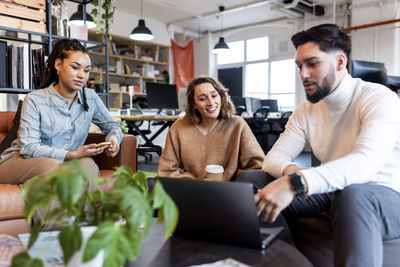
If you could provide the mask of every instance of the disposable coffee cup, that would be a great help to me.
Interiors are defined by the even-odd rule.
[[[223,171],[224,173],[224,169],[221,165],[217,165],[213,164],[211,165],[207,165],[205,169],[206,175],[206,179],[209,179],[217,181],[222,181]]]

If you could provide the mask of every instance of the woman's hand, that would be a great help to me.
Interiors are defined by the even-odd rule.
[[[105,141],[109,141],[111,144],[112,145],[108,145],[105,151],[106,155],[110,157],[114,157],[118,154],[119,150],[119,146],[113,141],[115,140],[110,139]]]
[[[96,146],[96,144],[87,144],[89,145],[84,145],[80,147],[73,151],[67,152],[65,159],[68,160],[73,159],[77,159],[85,157],[90,157],[103,153],[106,148],[111,145],[99,147]]]

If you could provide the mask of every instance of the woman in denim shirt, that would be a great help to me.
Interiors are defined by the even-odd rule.
[[[113,119],[97,94],[92,90],[85,89],[91,67],[91,62],[85,47],[78,40],[60,39],[55,45],[46,63],[43,83],[40,87],[44,89],[34,91],[26,96],[23,103],[17,139],[12,144],[1,156],[0,167],[0,183],[20,184],[33,177],[54,170],[63,160],[78,159],[94,177],[99,175],[98,167],[91,157],[105,152],[111,158],[117,155],[122,137],[122,132],[119,124]],[[112,144],[98,148],[95,144],[84,145],[90,126],[92,122],[100,127],[103,132],[107,133],[105,140]]]

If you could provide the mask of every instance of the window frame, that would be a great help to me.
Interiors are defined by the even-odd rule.
[[[272,49],[271,38],[269,35],[263,35],[261,36],[255,36],[237,40],[233,40],[227,43],[240,41],[244,42],[243,50],[244,58],[243,62],[220,64],[218,62],[218,57],[216,61],[217,63],[217,70],[220,69],[230,68],[241,67],[243,68],[242,79],[242,93],[243,97],[253,97],[247,94],[246,89],[246,74],[247,68],[245,67],[249,64],[262,63],[266,62],[268,65],[268,76],[267,93],[261,99],[274,99],[274,96],[281,95],[293,95],[294,102],[294,106],[280,106],[281,109],[286,110],[293,110],[296,105],[296,92],[297,80],[295,76],[294,78],[295,82],[292,94],[288,92],[282,93],[271,93],[271,62],[285,60],[294,60],[294,55],[276,56],[272,56],[271,49]],[[268,39],[268,58],[264,59],[248,61],[247,58],[247,41],[253,39],[261,38],[266,36]],[[294,73],[296,77],[296,66],[294,65],[295,70]]]

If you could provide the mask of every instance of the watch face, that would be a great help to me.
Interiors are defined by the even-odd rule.
[[[295,192],[296,196],[304,194],[304,190],[305,190],[304,186],[301,180],[301,176],[295,173],[289,175],[292,188]]]

